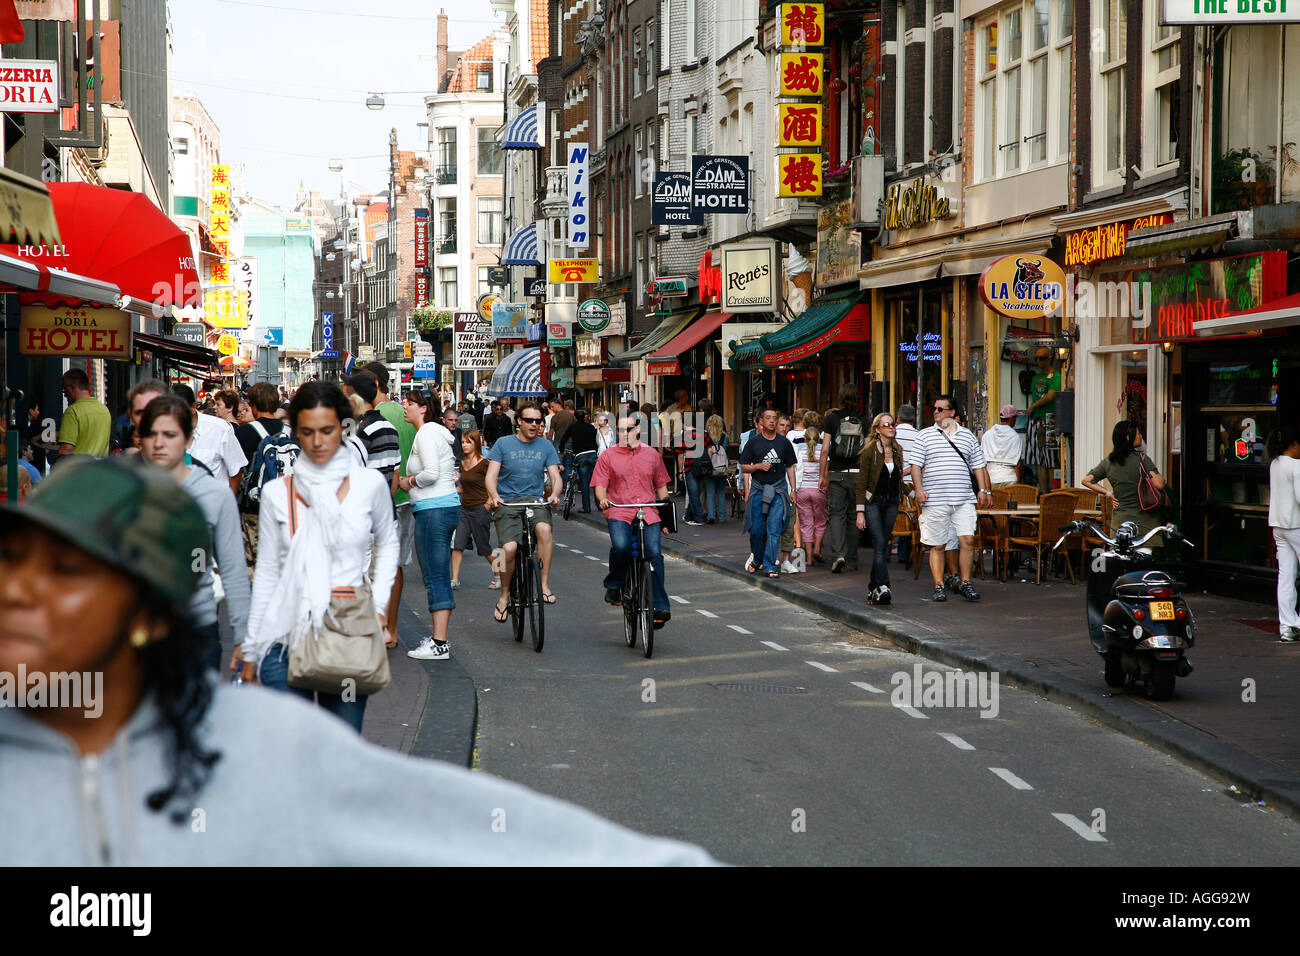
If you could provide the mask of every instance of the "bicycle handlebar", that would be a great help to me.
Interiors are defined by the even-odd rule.
[[[632,503],[624,504],[611,501],[609,503],[610,507],[629,508],[638,508],[657,507],[665,502],[658,502],[660,501],[645,503]]]
[[[1064,532],[1053,547],[1053,551],[1058,550],[1067,537],[1071,534],[1088,530],[1110,547],[1116,547],[1119,538],[1108,535],[1092,521],[1080,519],[1059,527],[1058,531]],[[1194,545],[1188,541],[1172,523],[1161,526],[1157,526],[1141,538],[1130,542],[1129,548],[1134,549],[1141,548],[1157,535],[1164,535],[1166,539],[1194,549]]]
[[[516,502],[503,502],[500,507],[533,507],[549,505],[549,501],[542,499],[536,499],[536,500]]]

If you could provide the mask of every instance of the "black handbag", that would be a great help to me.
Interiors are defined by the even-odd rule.
[[[670,497],[659,504],[659,512],[662,526],[661,533],[675,534],[678,530],[678,525],[675,505],[675,501]]]

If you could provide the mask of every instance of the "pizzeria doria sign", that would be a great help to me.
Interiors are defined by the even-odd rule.
[[[33,113],[58,113],[59,70],[57,61],[37,60],[6,60],[0,61],[0,112]]]

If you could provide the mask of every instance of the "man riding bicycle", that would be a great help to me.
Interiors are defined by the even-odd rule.
[[[488,494],[487,506],[491,510],[505,562],[502,581],[508,582],[512,579],[516,554],[524,535],[524,521],[528,521],[536,537],[541,566],[542,601],[553,605],[557,600],[548,586],[554,548],[550,506],[559,502],[563,488],[559,458],[554,445],[540,435],[545,418],[536,403],[527,402],[518,409],[516,419],[518,435],[500,438],[485,455],[489,463],[484,483]],[[545,496],[545,479],[549,474],[552,491],[545,506],[537,506],[529,519],[525,508],[503,508],[504,503],[539,499]],[[494,610],[494,619],[502,624],[508,619],[509,589],[504,587]]]
[[[575,422],[566,429],[559,450],[564,459],[564,476],[568,482],[577,481],[582,495],[582,513],[590,513],[590,484],[597,457],[598,435],[595,426],[588,421],[586,409],[579,409],[574,412]]]
[[[612,507],[611,500],[626,503],[668,499],[668,474],[659,451],[640,442],[643,415],[632,415],[618,418],[618,442],[598,457],[592,479],[592,487],[599,507],[607,520],[611,542],[609,572],[604,581],[606,604],[621,606],[621,594],[633,543],[632,524],[638,509]],[[661,519],[657,509],[646,509],[644,513],[645,529],[645,558],[650,560],[653,572],[654,627],[659,628],[671,619],[670,603],[666,592],[661,543]]]

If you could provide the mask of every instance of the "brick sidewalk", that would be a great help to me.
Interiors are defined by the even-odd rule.
[[[947,603],[932,603],[933,584],[925,564],[917,581],[910,570],[894,561],[888,564],[894,601],[888,608],[870,608],[865,601],[872,552],[859,549],[860,570],[832,576],[827,567],[812,565],[806,573],[781,576],[782,591],[793,597],[801,591],[854,604],[883,628],[892,625],[957,639],[988,653],[1061,674],[1102,698],[1109,692],[1101,677],[1101,662],[1086,636],[1083,585],[1049,577],[1041,586],[1011,578],[1004,584],[992,578],[974,580],[983,600],[970,604],[951,592]],[[1190,593],[1187,600],[1197,620],[1197,643],[1189,655],[1195,673],[1178,680],[1175,698],[1162,704],[1145,700],[1139,692],[1123,691],[1119,695],[1276,765],[1280,776],[1300,773],[1300,647],[1278,643],[1275,607],[1201,593]],[[681,523],[679,534],[665,538],[665,550],[679,548],[689,555],[741,569],[750,549],[738,518],[721,524],[691,527]],[[1243,702],[1243,681],[1254,680],[1256,702]],[[753,576],[759,586],[770,583]]]

